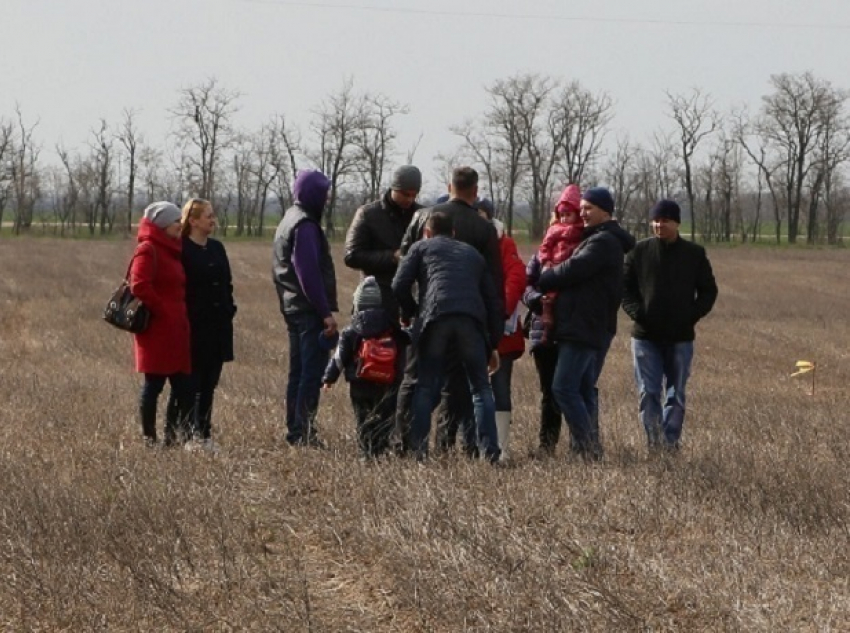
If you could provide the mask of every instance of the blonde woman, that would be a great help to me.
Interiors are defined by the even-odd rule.
[[[231,268],[223,243],[211,237],[216,227],[216,217],[211,203],[205,199],[194,198],[187,201],[182,209],[182,261],[186,279],[186,303],[191,329],[192,380],[196,402],[193,429],[194,439],[210,450],[215,448],[211,438],[212,426],[211,422],[214,394],[221,375],[223,364],[234,359],[232,321],[236,311],[233,295]],[[169,407],[170,414],[174,415],[175,403]]]

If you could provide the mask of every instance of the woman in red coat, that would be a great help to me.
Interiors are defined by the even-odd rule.
[[[168,202],[156,202],[146,208],[138,230],[138,243],[132,261],[130,275],[131,292],[151,311],[150,324],[144,332],[134,335],[134,346],[136,370],[145,375],[140,397],[139,412],[145,441],[150,444],[156,444],[156,414],[158,397],[168,379],[179,404],[179,420],[167,422],[165,430],[165,443],[172,446],[181,434],[183,440],[190,436],[193,402],[191,382],[190,330],[185,297],[185,276],[181,258],[181,213],[178,207]]]
[[[499,370],[491,376],[491,385],[493,390],[496,409],[496,421],[499,444],[502,452],[502,459],[506,458],[512,414],[511,387],[513,362],[523,354],[525,345],[519,314],[520,301],[526,286],[526,274],[525,265],[519,255],[515,241],[505,233],[502,223],[494,217],[495,209],[493,203],[487,199],[481,199],[477,206],[480,213],[495,225],[499,239],[504,281],[505,313],[510,315],[505,324],[505,332],[498,346],[500,365]]]

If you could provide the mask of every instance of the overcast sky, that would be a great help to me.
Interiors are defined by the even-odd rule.
[[[712,94],[720,108],[747,102],[756,109],[773,73],[811,71],[841,87],[850,89],[850,0],[465,0],[301,0],[0,0],[0,117],[10,118],[19,102],[27,121],[41,120],[36,135],[49,155],[60,137],[68,147],[81,146],[100,117],[116,123],[124,106],[138,110],[140,127],[151,142],[161,142],[170,126],[166,109],[175,103],[178,89],[214,76],[226,87],[242,92],[238,124],[255,129],[273,113],[283,113],[306,130],[311,108],[351,76],[359,90],[377,91],[410,105],[410,114],[398,120],[403,149],[425,134],[416,157],[431,184],[435,181],[430,161],[435,152],[452,150],[458,143],[446,128],[481,113],[487,103],[483,85],[524,71],[568,79],[576,79],[594,91],[607,91],[616,101],[615,127],[637,140],[647,139],[656,127],[667,124],[664,91],[685,92],[695,85]]]

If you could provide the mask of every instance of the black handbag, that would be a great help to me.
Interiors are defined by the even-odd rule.
[[[132,263],[136,256],[134,253],[127,270],[124,280],[113,293],[108,302],[103,314],[103,319],[108,323],[122,330],[133,333],[141,333],[148,327],[150,320],[150,311],[139,299],[132,294],[129,280]],[[156,251],[154,247],[154,263],[156,271]]]

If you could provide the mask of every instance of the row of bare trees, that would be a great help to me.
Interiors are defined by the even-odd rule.
[[[756,240],[768,224],[776,240],[838,243],[850,201],[847,167],[850,160],[850,121],[847,110],[847,92],[810,73],[774,75],[757,112],[741,107],[722,113],[709,95],[697,89],[681,94],[667,93],[668,124],[642,143],[613,132],[614,104],[609,94],[592,92],[579,83],[529,73],[498,80],[485,87],[488,99],[485,110],[450,128],[458,139],[457,147],[438,156],[438,178],[444,181],[455,164],[473,164],[483,175],[483,193],[493,198],[511,232],[521,220],[533,238],[544,232],[554,197],[566,183],[605,184],[615,192],[620,220],[639,234],[646,230],[645,212],[659,197],[676,197],[684,209],[691,238],[707,241]],[[241,95],[211,80],[181,89],[169,111],[174,130],[162,148],[149,143],[139,129],[137,111],[125,108],[117,125],[101,119],[91,132],[85,149],[70,150],[59,143],[54,149],[59,161],[48,162],[36,137],[39,121],[28,121],[18,106],[12,118],[0,120],[0,224],[9,208],[15,234],[29,229],[38,216],[58,233],[130,231],[138,209],[151,199],[183,200],[193,195],[213,200],[225,230],[240,235],[263,235],[270,210],[278,212],[291,204],[291,185],[298,169],[309,166],[325,171],[332,183],[326,223],[331,235],[338,229],[339,219],[362,202],[379,197],[394,164],[413,161],[419,141],[402,155],[397,124],[410,108],[381,94],[358,91],[350,79],[316,106],[306,127],[300,128],[280,113],[253,131],[235,125]]]

